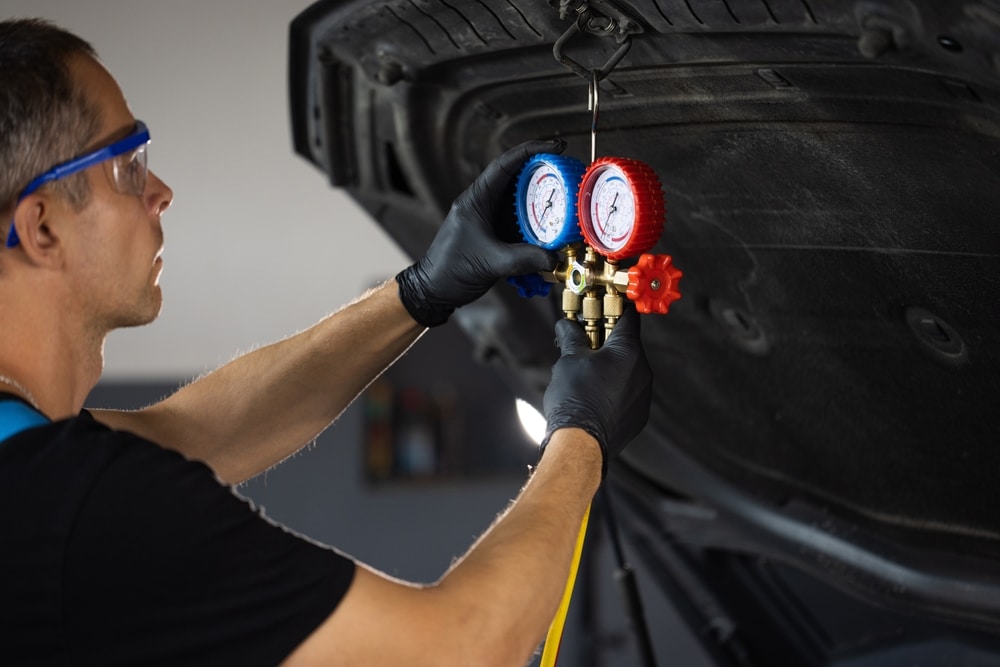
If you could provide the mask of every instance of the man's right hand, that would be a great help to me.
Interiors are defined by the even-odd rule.
[[[652,391],[652,373],[641,344],[638,313],[631,309],[627,309],[602,347],[597,350],[590,349],[588,338],[579,323],[563,319],[556,324],[556,341],[561,351],[561,357],[553,367],[552,378],[543,400],[544,413],[547,421],[547,432],[542,448],[557,429],[573,427],[580,428],[591,434],[599,443],[604,457],[602,475],[606,474],[609,459],[617,454],[644,428],[649,416]]]

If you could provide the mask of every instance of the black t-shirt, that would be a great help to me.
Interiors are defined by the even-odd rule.
[[[278,664],[333,612],[353,579],[355,563],[340,554],[275,525],[219,480],[209,468],[132,434],[107,429],[84,411],[78,417],[31,429],[0,442],[0,664],[9,667],[24,665],[250,666]]]

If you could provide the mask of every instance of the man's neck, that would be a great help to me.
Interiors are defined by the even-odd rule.
[[[15,392],[36,404],[42,413],[54,420],[76,415],[81,409],[86,398],[99,379],[103,368],[103,348],[106,335],[84,331],[68,318],[57,312],[46,312],[45,306],[8,303],[6,298],[0,301],[0,331],[4,332],[0,347],[0,374],[12,382],[0,383],[4,389]]]

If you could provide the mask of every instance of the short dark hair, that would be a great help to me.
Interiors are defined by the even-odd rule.
[[[33,178],[54,166],[81,153],[100,129],[101,112],[71,76],[69,64],[73,57],[83,56],[97,59],[96,51],[87,41],[42,19],[12,19],[0,21],[0,212],[11,211],[19,194]],[[53,183],[78,210],[88,201],[90,192],[86,176],[81,173]]]

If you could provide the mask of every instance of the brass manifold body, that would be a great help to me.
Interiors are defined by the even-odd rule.
[[[597,349],[602,345],[623,313],[625,294],[629,279],[628,272],[618,270],[618,262],[600,256],[590,245],[573,244],[565,248],[565,259],[551,272],[542,274],[545,281],[562,284],[562,309],[569,320],[582,321],[592,349]]]

